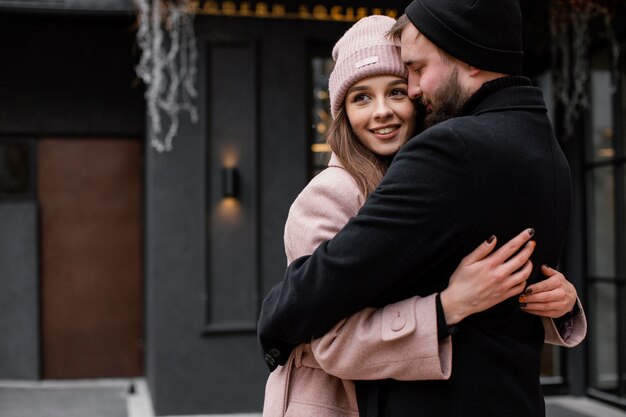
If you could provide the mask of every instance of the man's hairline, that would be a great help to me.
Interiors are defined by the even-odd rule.
[[[387,34],[387,38],[392,41],[399,43],[401,40],[402,35],[409,25],[413,26],[417,32],[415,36],[414,42],[418,40],[420,36],[425,36],[413,23],[407,16],[408,15],[404,14],[397,20],[405,19],[406,21],[400,29],[399,31],[397,30],[390,29]],[[456,59],[455,57],[451,55],[435,44],[427,38],[437,49],[439,54],[444,61],[450,62]]]
[[[414,25],[405,13],[400,16],[397,21],[404,20],[403,25],[399,29],[401,30],[394,29],[395,25],[388,31],[387,36],[388,40],[394,41],[398,43],[401,41],[401,37],[405,30],[409,25],[415,27],[417,34],[415,40],[422,35],[421,31]]]

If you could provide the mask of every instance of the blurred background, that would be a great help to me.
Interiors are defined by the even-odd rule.
[[[135,380],[149,393],[155,415],[260,412],[267,373],[254,332],[261,302],[268,289],[282,279],[286,264],[282,236],[288,208],[301,189],[327,162],[328,148],[323,139],[330,120],[327,87],[333,43],[359,18],[373,13],[398,17],[409,2],[385,0],[212,1],[92,0],[0,0],[0,335],[0,381],[0,411],[11,389],[54,382],[70,388],[75,381],[114,381],[104,386],[121,392],[138,390]],[[553,124],[572,168],[575,197],[567,247],[560,268],[577,287],[589,320],[589,336],[582,346],[569,350],[546,346],[543,357],[542,381],[546,394],[590,398],[626,410],[626,60],[621,52],[626,41],[626,4],[616,0],[520,0],[524,17],[525,74],[543,89]],[[118,381],[131,381],[120,390]]]

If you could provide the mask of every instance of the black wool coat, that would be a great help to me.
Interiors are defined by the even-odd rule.
[[[562,250],[570,215],[571,187],[569,166],[557,142],[548,118],[542,92],[523,77],[505,77],[487,83],[470,98],[462,115],[428,129],[410,140],[396,156],[381,184],[370,196],[358,214],[330,241],[324,243],[310,256],[299,258],[290,265],[283,280],[269,292],[263,304],[258,330],[266,361],[271,370],[285,362],[294,346],[325,334],[337,321],[368,306],[380,306],[416,295],[426,295],[442,291],[461,259],[494,233],[502,244],[527,227],[535,228],[537,247],[532,258],[534,269],[530,282],[541,279],[539,269],[542,264],[556,267]],[[357,393],[361,415],[440,417],[544,417],[545,409],[539,381],[540,357],[544,336],[540,318],[522,312],[515,297],[484,312],[466,318],[453,338],[453,366],[450,381],[357,381]]]

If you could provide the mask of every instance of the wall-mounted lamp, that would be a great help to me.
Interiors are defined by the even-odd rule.
[[[238,191],[238,175],[236,167],[224,167],[222,170],[222,197],[237,197]]]

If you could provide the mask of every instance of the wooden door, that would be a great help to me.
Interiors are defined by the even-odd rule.
[[[38,196],[40,205],[41,245],[43,372],[43,378],[82,378],[138,376],[142,374],[142,293],[141,266],[142,262],[141,207],[141,144],[139,140],[117,139],[41,139],[38,145]]]

